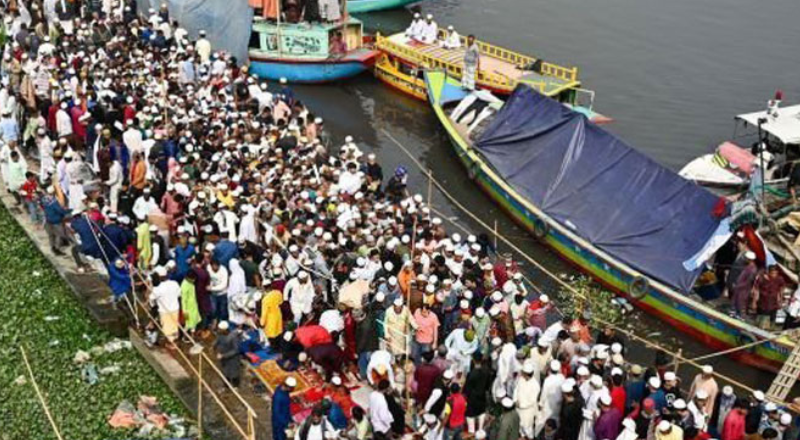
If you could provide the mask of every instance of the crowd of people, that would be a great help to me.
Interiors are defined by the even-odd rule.
[[[422,197],[410,193],[404,166],[386,174],[374,155],[364,151],[348,136],[340,146],[329,138],[322,119],[314,115],[284,83],[275,91],[202,36],[193,41],[164,7],[140,18],[132,2],[9,1],[4,11],[0,138],[3,182],[37,226],[45,228],[52,252],[62,256],[67,250],[82,271],[95,270],[108,278],[114,302],[142,294],[158,319],[161,332],[149,329],[150,342],[173,350],[187,337],[211,342],[227,379],[239,387],[242,357],[266,349],[284,370],[313,369],[325,379],[324,397],[305,420],[295,421],[292,402],[297,380],[290,376],[272,395],[272,438],[284,440],[291,431],[296,440],[394,438],[532,440],[688,440],[718,438],[725,440],[798,440],[798,429],[791,415],[767,401],[761,391],[742,398],[728,386],[719,389],[709,365],[689,383],[682,384],[663,355],[647,368],[627,361],[628,343],[613,328],[591,329],[591,316],[558,316],[548,295],[528,287],[513,257],[497,253],[486,236],[450,234]],[[353,376],[372,389],[367,402],[353,405],[348,384]]]

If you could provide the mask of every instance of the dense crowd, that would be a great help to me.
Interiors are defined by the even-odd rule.
[[[309,111],[285,83],[272,90],[224,52],[214,50],[202,32],[192,41],[164,7],[139,18],[135,4],[104,1],[8,2],[4,11],[0,138],[3,182],[35,223],[46,230],[52,252],[61,256],[68,250],[80,268],[106,274],[117,304],[142,293],[158,319],[161,332],[149,328],[150,342],[174,350],[181,339],[214,340],[215,352],[230,383],[240,386],[241,357],[266,352],[286,371],[315,370],[326,380],[322,398],[303,421],[295,419],[293,396],[297,381],[292,375],[272,395],[273,438],[283,440],[290,431],[298,440],[392,438],[409,435],[430,440],[463,438],[571,440],[798,439],[798,430],[791,415],[766,400],[762,392],[737,397],[728,385],[719,389],[709,365],[689,383],[681,383],[662,354],[648,368],[626,361],[627,341],[612,328],[590,329],[590,316],[558,316],[548,295],[529,289],[511,256],[497,254],[486,237],[448,233],[421,196],[409,194],[405,167],[385,174],[374,154],[365,153],[349,136],[341,146],[329,139],[322,120]],[[352,377],[372,389],[368,402],[354,404],[349,392]],[[38,160],[38,173],[27,167],[30,157]]]

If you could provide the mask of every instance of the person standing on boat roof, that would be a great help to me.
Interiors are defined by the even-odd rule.
[[[467,45],[463,60],[462,87],[465,90],[471,91],[475,90],[475,81],[476,75],[480,68],[480,52],[474,35],[470,34],[467,39]]]
[[[735,316],[742,317],[747,313],[748,302],[756,277],[758,270],[756,263],[756,257],[755,253],[751,251],[746,251],[745,256],[747,264],[738,276],[731,293],[732,309],[731,313]]]
[[[441,41],[441,46],[446,49],[451,49],[453,50],[461,48],[461,43],[459,34],[455,31],[453,26],[451,24],[447,29],[447,34],[445,38]]]
[[[319,6],[320,14],[323,20],[329,23],[336,22],[342,19],[340,5],[338,0],[319,0]]]
[[[421,31],[418,39],[423,43],[428,44],[434,44],[438,38],[438,25],[433,19],[433,14],[428,14],[426,18],[426,22],[421,27]]]

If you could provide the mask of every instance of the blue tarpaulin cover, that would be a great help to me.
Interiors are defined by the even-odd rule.
[[[584,116],[522,84],[515,91],[481,136],[475,146],[506,181],[519,193],[550,216],[610,255],[653,278],[685,292],[690,290],[701,269],[687,271],[682,264],[700,250],[713,234],[720,220],[711,214],[718,197],[652,160],[592,123]]]

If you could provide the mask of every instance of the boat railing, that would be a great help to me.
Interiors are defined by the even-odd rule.
[[[527,67],[534,63],[537,59],[533,57],[509,50],[483,41],[477,40],[478,47],[481,53],[488,56],[505,61],[520,67]],[[573,82],[577,81],[578,75],[578,71],[577,67],[565,67],[550,62],[542,61],[541,68],[541,74],[553,77],[569,82]],[[439,39],[445,39],[447,35],[447,30],[439,30]],[[466,46],[468,37],[460,36],[462,46]]]
[[[392,42],[390,38],[376,34],[376,48],[401,57],[424,68],[444,70],[454,77],[461,78],[463,69],[460,64],[449,62],[437,57],[421,52],[410,47]],[[535,58],[514,52],[503,48],[479,41],[478,43],[481,53],[513,64],[522,67],[528,66],[534,62]],[[494,88],[512,90],[516,85],[517,81],[507,76],[498,73],[481,70],[477,75],[478,81]],[[546,62],[542,62],[541,67],[541,75],[558,78],[571,83],[577,81],[578,71],[577,67],[569,68]],[[537,88],[544,93],[547,88],[547,81],[526,81],[527,84]],[[462,37],[464,44],[466,40]]]

